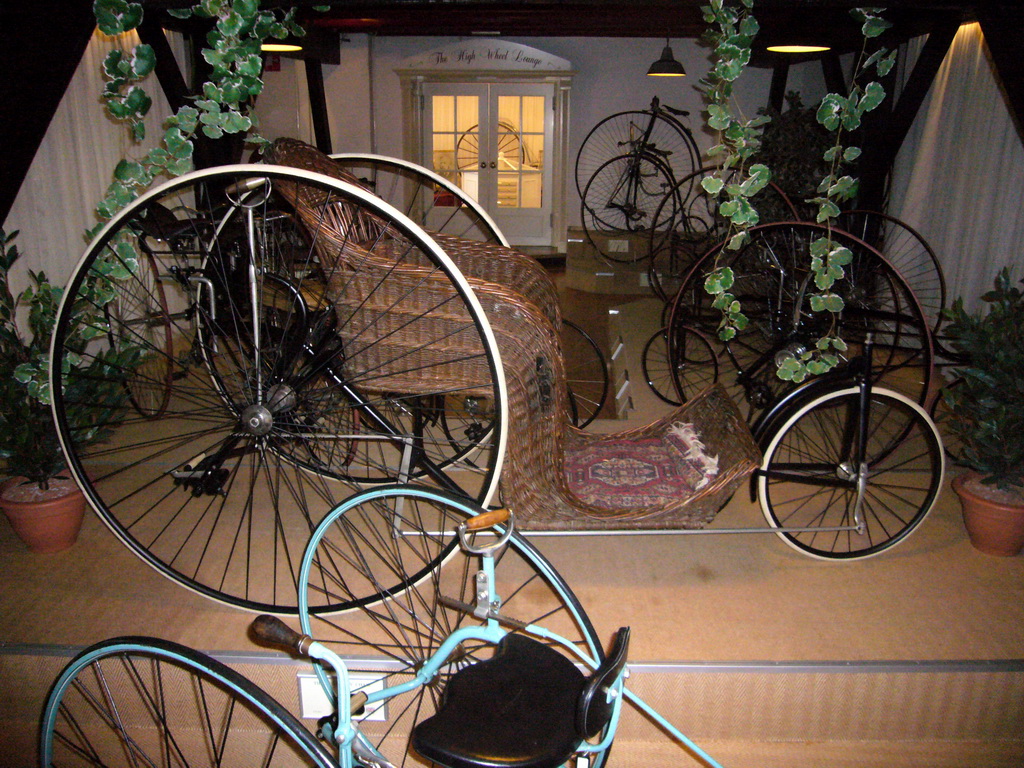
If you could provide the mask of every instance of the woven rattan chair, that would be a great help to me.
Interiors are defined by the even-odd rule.
[[[699,528],[708,523],[759,461],[759,452],[736,407],[720,386],[710,388],[668,415],[643,427],[609,435],[586,433],[571,426],[565,372],[557,330],[560,316],[554,284],[540,265],[512,249],[455,238],[438,238],[437,242],[460,267],[481,304],[497,340],[508,392],[508,439],[501,479],[502,502],[514,510],[521,527],[528,530],[662,529]],[[339,211],[329,225],[336,230],[334,238],[318,238],[326,250],[319,255],[325,263],[358,259],[368,282],[387,283],[395,314],[392,327],[380,330],[409,348],[405,354],[431,355],[434,351],[415,349],[415,341],[400,339],[403,302],[397,298],[451,289],[412,267],[377,275],[355,243],[377,237],[382,224],[360,213]],[[291,140],[278,140],[264,155],[269,162],[302,168],[358,183],[313,147]],[[347,277],[328,279],[327,296],[348,317],[363,300]],[[324,228],[323,213],[303,197],[303,189],[281,189],[310,227]],[[452,377],[453,389],[474,378],[462,376],[452,356],[452,365],[431,365],[437,375]],[[381,386],[416,393],[416,378],[395,376]],[[433,297],[421,304],[433,306],[442,304]],[[451,322],[439,313],[436,323]],[[386,359],[374,362],[386,369]]]

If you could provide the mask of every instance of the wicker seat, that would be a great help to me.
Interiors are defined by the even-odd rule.
[[[436,241],[459,266],[480,302],[495,334],[504,369],[509,400],[507,448],[501,478],[502,502],[514,510],[521,528],[538,530],[653,529],[698,528],[708,523],[759,461],[759,452],[736,406],[720,386],[710,388],[666,416],[644,427],[609,435],[587,433],[572,427],[559,336],[560,316],[554,284],[540,265],[510,248],[439,236]],[[270,162],[312,170],[351,182],[353,178],[312,147],[292,140],[278,140],[265,155]],[[360,259],[360,270],[374,268],[354,243],[374,235],[376,222],[340,214],[329,225],[338,229],[331,253],[321,253],[321,260]],[[378,277],[391,285],[394,298],[416,292],[451,291],[450,285],[435,283],[412,267],[401,273],[393,271]],[[329,281],[328,297],[357,312],[349,283],[342,291],[343,270]],[[417,381],[391,379],[385,386],[416,393]],[[462,384],[457,366],[434,365],[433,370],[452,376],[455,387]],[[282,190],[303,214],[302,190]],[[414,353],[464,359],[466,355],[430,349]],[[323,226],[322,214],[308,226]],[[395,298],[394,311],[400,313],[402,302]],[[438,312],[437,323],[451,321]]]

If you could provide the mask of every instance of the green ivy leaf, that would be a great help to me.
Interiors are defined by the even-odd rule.
[[[720,105],[716,104],[711,104],[708,108],[708,126],[716,130],[725,130],[732,124],[732,117],[726,109]]]
[[[897,57],[897,51],[893,50],[880,60],[876,68],[879,76],[884,77],[890,72],[895,65]]]
[[[864,22],[862,26],[862,34],[868,38],[877,38],[893,25],[891,23],[877,16],[869,15]]]
[[[251,126],[251,122],[249,118],[236,112],[225,113],[225,118],[221,126],[226,133],[237,133],[247,131]]]
[[[823,98],[818,108],[816,115],[817,121],[829,131],[833,131],[839,127],[842,108],[840,96],[830,93]]]
[[[829,262],[835,264],[843,266],[850,264],[853,260],[853,253],[848,247],[840,245],[831,250],[828,255]]]
[[[717,176],[707,176],[702,179],[701,184],[702,187],[709,195],[716,196],[720,193],[724,186],[724,180]]]
[[[832,201],[826,200],[821,203],[816,218],[817,223],[823,224],[830,220],[838,217],[840,213],[839,207]]]
[[[856,182],[854,178],[848,175],[845,175],[835,180],[829,187],[827,194],[831,197],[837,197],[844,199],[849,196],[849,191],[856,186]]]
[[[143,78],[152,72],[155,66],[156,60],[156,56],[152,47],[147,44],[140,44],[134,48],[130,65],[132,71],[136,78]]]
[[[864,93],[859,103],[859,108],[861,113],[871,111],[879,106],[885,98],[885,91],[882,85],[877,82],[870,82],[865,88]]]

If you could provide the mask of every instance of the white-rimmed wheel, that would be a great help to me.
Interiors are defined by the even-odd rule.
[[[860,406],[860,387],[851,386],[796,401],[794,412],[769,439],[757,479],[758,498],[767,521],[786,543],[802,553],[821,559],[852,559],[877,555],[907,538],[923,521],[935,503],[942,484],[944,469],[943,445],[933,422],[921,406],[899,393],[881,388],[873,389],[865,413]]]
[[[465,193],[453,180],[407,160],[374,154],[352,153],[338,153],[330,156],[340,167],[352,174],[378,197],[401,211],[426,231],[508,246],[509,242],[491,217],[478,202]],[[458,172],[452,171],[449,175],[458,178]]]
[[[54,335],[51,377],[58,430],[72,469],[98,514],[131,549],[164,574],[205,595],[252,610],[296,611],[297,567],[309,533],[328,508],[362,485],[415,480],[448,488],[485,503],[495,491],[504,444],[505,384],[494,338],[477,298],[449,258],[414,222],[363,189],[316,174],[274,166],[247,165],[212,169],[186,175],[142,196],[116,216],[89,247],[67,287]],[[75,324],[94,323],[104,330],[118,319],[105,306],[122,292],[137,295],[143,279],[134,258],[143,221],[162,220],[157,277],[165,292],[178,361],[169,402],[160,414],[142,419],[124,396],[90,397],[89,377],[112,383],[107,393],[125,393],[137,362],[165,353],[164,346],[126,328],[110,330],[83,345]],[[454,401],[473,402],[472,412],[483,426],[455,445],[446,434],[444,417]]]

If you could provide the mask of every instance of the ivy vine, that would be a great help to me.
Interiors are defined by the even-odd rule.
[[[760,28],[752,12],[753,0],[741,0],[737,6],[723,0],[712,0],[711,4],[702,8],[705,21],[709,26],[703,39],[714,48],[714,66],[700,82],[707,104],[707,124],[719,134],[719,142],[708,151],[708,156],[719,161],[718,169],[702,181],[703,188],[711,196],[719,199],[718,212],[726,219],[725,250],[738,250],[748,241],[750,228],[759,222],[759,214],[750,199],[769,184],[772,175],[766,165],[758,163],[747,164],[760,148],[760,132],[769,119],[764,114],[748,120],[733,111],[733,86],[749,62],[753,41]],[[717,267],[706,279],[705,290],[714,297],[713,307],[723,312],[718,335],[728,342],[749,323],[739,301],[731,292],[735,276],[729,267]]]
[[[858,193],[858,180],[848,171],[863,152],[859,147],[843,144],[850,134],[860,128],[864,115],[878,107],[887,95],[881,83],[870,79],[875,72],[880,77],[887,75],[895,64],[896,52],[880,46],[869,52],[873,41],[891,26],[878,9],[854,8],[850,13],[861,25],[863,44],[855,64],[849,92],[845,95],[829,93],[821,101],[816,116],[819,123],[835,135],[835,143],[822,155],[829,171],[817,187],[818,195],[806,201],[817,206],[816,222],[826,226],[825,234],[811,242],[809,250],[810,264],[817,292],[808,297],[812,312],[830,312],[833,316],[829,331],[817,339],[813,348],[781,362],[777,373],[780,378],[797,382],[804,380],[808,374],[815,375],[826,372],[837,365],[848,348],[844,340],[836,333],[837,317],[845,308],[843,298],[835,289],[835,283],[845,277],[845,269],[853,260],[852,251],[834,240],[832,226],[845,202],[855,199]]]
[[[176,177],[192,169],[195,136],[200,131],[213,140],[227,134],[246,134],[258,128],[250,107],[263,88],[261,45],[268,38],[302,37],[305,30],[296,22],[295,9],[260,9],[260,0],[202,0],[188,8],[167,10],[173,17],[210,19],[212,24],[202,56],[211,68],[210,78],[193,100],[167,119],[160,142],[141,159],[122,159],[114,169],[113,180],[96,210],[102,225],[161,176]],[[127,55],[116,49],[104,59],[103,72],[107,81],[102,95],[110,116],[126,124],[136,142],[145,138],[144,119],[153,102],[140,83],[153,71],[156,61],[152,46],[140,43]],[[101,32],[113,36],[136,29],[143,20],[142,4],[125,0],[94,0],[94,13]],[[267,141],[254,132],[246,138],[259,146]]]
[[[811,243],[808,256],[816,292],[809,296],[810,310],[834,315],[828,331],[807,351],[781,361],[777,373],[783,380],[802,381],[809,374],[821,374],[837,365],[847,346],[835,331],[845,302],[835,288],[853,257],[848,248],[836,243],[832,235],[832,223],[839,214],[841,204],[856,197],[859,183],[848,171],[862,152],[859,147],[843,145],[848,135],[860,127],[863,116],[880,105],[886,95],[881,83],[867,79],[875,72],[883,78],[894,65],[896,53],[881,47],[869,52],[869,44],[890,26],[878,9],[856,8],[850,12],[860,23],[864,44],[856,62],[849,94],[828,93],[816,112],[817,121],[836,136],[823,157],[828,170],[817,189],[817,196],[806,201],[817,207],[816,221],[826,227],[825,234]],[[765,115],[748,120],[733,111],[733,86],[749,62],[753,41],[760,28],[753,14],[754,0],[713,0],[702,9],[708,30],[704,38],[714,49],[714,67],[700,83],[707,103],[707,124],[718,132],[721,140],[707,154],[719,160],[719,171],[702,182],[706,192],[719,199],[719,213],[728,221],[723,250],[739,250],[749,240],[749,230],[760,221],[751,199],[772,179],[770,169],[762,163],[749,163],[760,147],[761,132],[770,119]],[[704,288],[714,298],[713,306],[722,313],[718,337],[727,342],[749,323],[738,298],[730,292],[736,278],[729,266],[717,266],[706,278]]]

